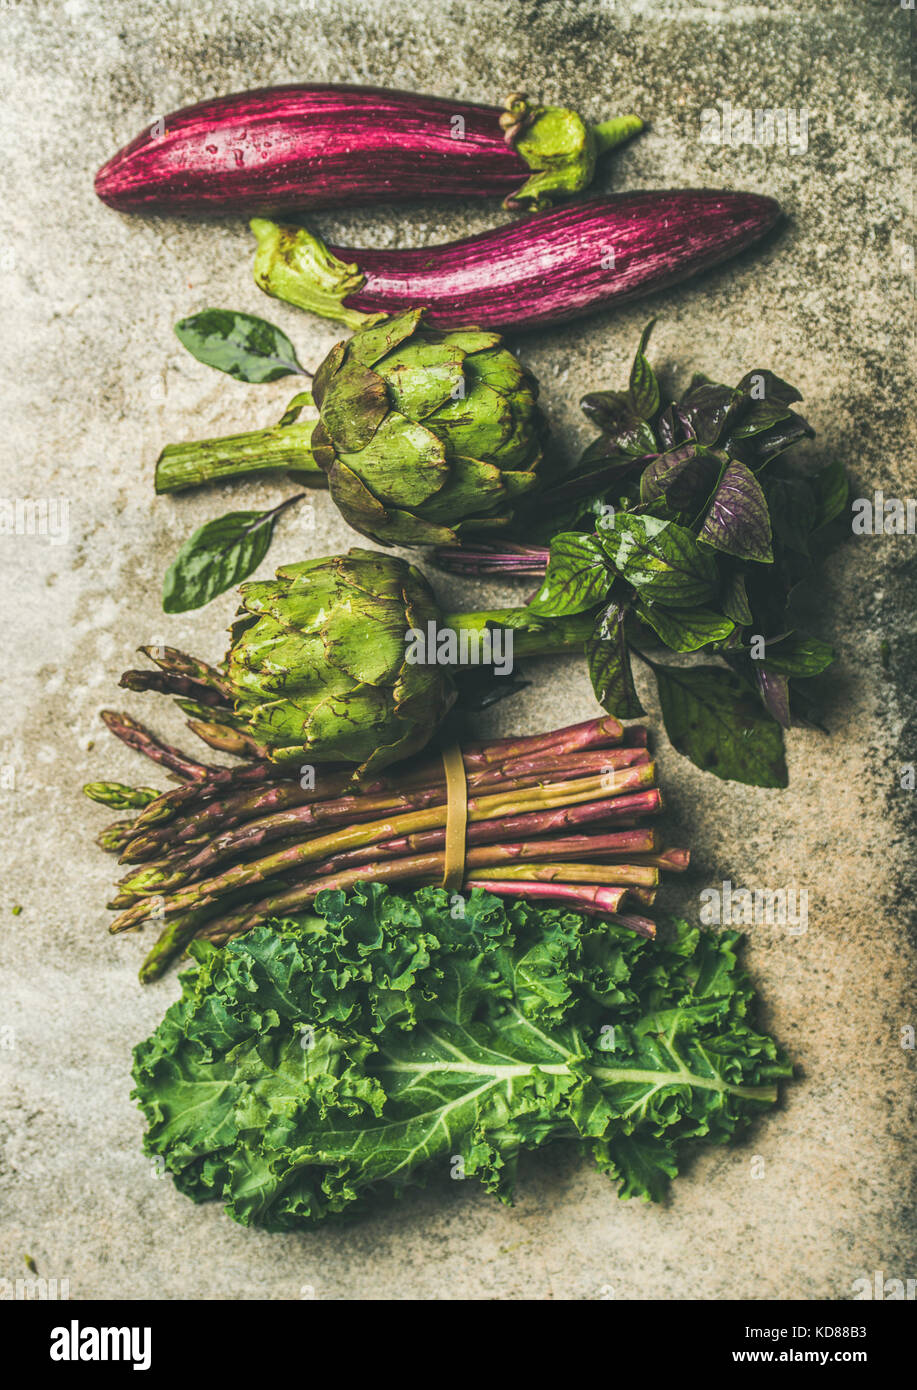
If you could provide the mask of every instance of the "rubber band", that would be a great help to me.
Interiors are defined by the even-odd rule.
[[[466,834],[468,815],[467,781],[462,751],[457,743],[441,751],[446,783],[446,815],[444,857],[442,885],[446,890],[457,891],[461,888],[465,878]]]

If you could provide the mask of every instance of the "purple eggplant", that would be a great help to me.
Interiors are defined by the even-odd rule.
[[[254,271],[256,283],[268,294],[354,328],[377,317],[412,307],[426,307],[428,320],[443,329],[473,324],[483,328],[518,328],[573,319],[599,307],[622,302],[678,282],[737,253],[762,236],[781,217],[779,203],[764,195],[706,190],[640,191],[597,198],[538,214],[448,244],[416,249],[353,249],[328,246],[306,228],[281,226],[259,218],[250,223],[258,241]]]
[[[104,165],[94,182],[101,200],[120,211],[161,210],[172,212],[269,212],[443,196],[506,196],[507,204],[546,205],[555,197],[577,192],[591,183],[597,157],[642,129],[643,121],[628,115],[589,127],[575,111],[533,105],[520,93],[511,94],[502,108],[368,87],[316,84],[279,86],[216,98],[182,109],[154,123]]]

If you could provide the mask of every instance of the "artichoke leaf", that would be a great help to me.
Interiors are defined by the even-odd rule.
[[[515,437],[516,422],[510,403],[502,394],[486,384],[479,382],[465,396],[448,402],[427,419],[427,426],[445,439],[456,452],[468,457],[485,457],[499,463],[500,448]]]
[[[397,411],[415,421],[423,420],[451,400],[459,398],[464,390],[465,376],[463,364],[466,355],[459,347],[436,345],[414,340],[402,345],[376,365],[375,371],[387,382],[392,404]]]
[[[391,558],[381,553],[352,547],[345,555],[337,557],[337,568],[342,586],[341,601],[348,602],[351,592],[362,592],[388,602],[403,604],[404,577],[401,564],[393,570]],[[412,567],[405,566],[411,573],[416,574]]]
[[[531,390],[534,380],[530,373],[526,371],[515,357],[502,347],[485,351],[470,353],[466,362],[466,372],[476,382],[480,381],[506,396],[510,396],[524,386]]]
[[[468,354],[476,354],[502,346],[502,336],[497,333],[468,328],[441,334],[440,341],[446,344],[457,344]]]
[[[360,329],[346,345],[348,358],[366,367],[372,367],[402,342],[413,334],[422,323],[423,309],[412,309],[387,319],[377,325]]]
[[[356,605],[350,611],[339,606],[329,614],[323,630],[326,657],[330,665],[371,686],[388,686],[403,664],[405,653],[405,626],[403,605],[381,605],[379,601],[368,599],[362,612]]]
[[[426,519],[447,523],[465,518],[476,513],[486,513],[506,499],[505,476],[497,466],[476,459],[458,455],[453,457],[449,480],[441,491],[423,507],[423,514]]]
[[[338,343],[334,346],[316,370],[313,378],[311,392],[315,405],[320,408],[327,390],[340,367],[345,355],[347,345],[346,340]]]
[[[363,534],[390,545],[389,528],[392,517],[391,511],[382,504],[351,468],[350,469],[338,458],[328,472],[329,489],[336,506],[346,515],[350,525]]]
[[[387,502],[403,507],[418,506],[440,491],[448,479],[449,469],[444,444],[431,430],[394,411],[390,411],[369,442],[359,450],[339,450],[339,460],[377,495],[384,495]]]
[[[382,378],[372,371],[347,361],[334,378],[334,389],[325,396],[321,410],[321,425],[339,452],[358,450],[368,445],[387,416],[389,409],[388,391]]]

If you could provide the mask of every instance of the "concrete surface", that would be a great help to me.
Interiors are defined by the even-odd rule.
[[[571,449],[590,437],[576,405],[584,389],[621,383],[642,323],[658,314],[652,357],[683,380],[696,368],[728,381],[761,364],[799,383],[818,434],[812,457],[843,457],[862,495],[915,491],[908,47],[914,15],[894,3],[656,3],[438,3],[434,0],[235,0],[228,4],[146,0],[9,0],[0,7],[4,189],[0,251],[5,318],[2,497],[67,501],[70,536],[0,536],[4,593],[0,811],[4,817],[0,938],[2,1111],[0,1291],[9,1297],[29,1255],[44,1278],[69,1279],[72,1298],[184,1298],[483,1299],[851,1298],[856,1278],[917,1276],[914,1235],[914,1053],[900,1045],[917,1016],[912,925],[914,792],[899,789],[899,767],[915,758],[914,537],[864,537],[833,560],[815,596],[815,629],[839,646],[829,736],[797,730],[789,740],[790,789],[749,790],[699,774],[659,739],[673,828],[691,837],[699,865],[679,904],[696,916],[700,889],[711,884],[806,888],[811,906],[804,936],[756,926],[747,955],[770,1025],[798,1062],[801,1076],[746,1144],[699,1157],[661,1208],[619,1203],[608,1182],[564,1148],[524,1163],[516,1207],[506,1210],[472,1185],[444,1181],[377,1219],[294,1238],[235,1227],[216,1205],[197,1209],[154,1175],[140,1151],[141,1119],[129,1098],[130,1047],[153,1028],[178,988],[175,977],[143,991],[135,979],[144,939],[109,939],[104,904],[114,865],[92,842],[107,815],[79,795],[86,779],[152,780],[151,772],[103,731],[97,711],[114,703],[177,736],[181,722],[163,700],[118,694],[116,680],[140,641],[162,640],[218,658],[231,601],[174,619],[160,613],[160,579],[179,542],[210,515],[284,495],[275,481],[174,500],[153,499],[151,465],[163,441],[240,429],[274,417],[289,386],[244,387],[185,356],[170,330],[179,317],[211,304],[264,313],[291,333],[305,362],[318,362],[338,332],[260,296],[250,279],[251,242],[242,219],[214,225],[120,217],[94,200],[91,175],[113,150],[162,113],[210,94],[296,79],[368,81],[487,101],[519,86],[599,116],[635,108],[654,126],[609,166],[611,187],[719,186],[767,191],[783,201],[790,224],[771,245],[674,292],[523,342],[562,440]],[[495,204],[323,214],[318,228],[339,241],[434,242],[500,219]],[[483,721],[492,729],[544,727],[594,712],[583,666],[574,660],[542,664],[533,687]],[[700,141],[701,111],[723,103],[808,111],[808,149],[719,147]],[[300,515],[284,519],[263,573],[285,558],[333,552],[355,539],[320,495],[311,532]],[[505,600],[505,589],[441,584],[451,606]]]

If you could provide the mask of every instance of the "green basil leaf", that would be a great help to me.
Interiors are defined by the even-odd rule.
[[[767,485],[767,498],[774,535],[782,545],[801,555],[809,555],[809,539],[816,521],[817,504],[814,492],[808,481],[801,478],[783,478],[778,476],[769,479]]]
[[[166,574],[163,589],[163,610],[168,613],[179,613],[198,608],[252,574],[269,549],[275,524],[280,513],[304,494],[299,494],[267,512],[245,511],[233,512],[205,523],[184,544]]]
[[[836,461],[817,474],[808,478],[809,485],[815,497],[816,507],[814,522],[814,530],[827,525],[841,514],[847,505],[849,494],[849,484],[843,464]]]
[[[660,394],[657,378],[645,355],[645,350],[655,319],[644,328],[631,370],[628,395],[631,408],[634,414],[644,420],[648,420],[657,412],[660,401]]]
[[[176,336],[196,359],[239,380],[250,383],[271,382],[292,374],[307,375],[298,360],[293,345],[282,331],[264,319],[236,311],[209,309],[180,321],[175,327]]]
[[[555,536],[551,542],[549,561],[542,586],[528,605],[528,611],[543,616],[557,616],[581,612],[593,607],[604,600],[613,577],[603,550],[593,535],[570,532]]]
[[[681,652],[691,652],[727,639],[736,626],[730,618],[704,608],[669,610],[657,605],[637,605],[638,614],[657,634],[669,649]]]
[[[750,624],[753,620],[747,594],[744,574],[740,571],[735,571],[724,580],[722,603],[723,613],[732,619],[739,626]]]
[[[764,787],[785,787],[788,781],[781,726],[764,711],[756,696],[743,681],[727,670],[711,666],[676,668],[656,666],[655,670],[666,731],[673,745],[700,768],[724,779]]]
[[[799,634],[793,634],[775,645],[766,644],[765,664],[770,671],[792,677],[807,678],[820,674],[836,660],[833,647],[819,639]]]
[[[642,458],[655,455],[658,451],[657,441],[650,425],[645,420],[638,420],[629,432],[617,437],[618,447],[626,454],[634,458]]]
[[[712,599],[717,586],[717,570],[715,557],[708,549],[700,547],[691,531],[675,523],[644,515],[616,512],[613,526],[602,528],[599,538],[603,548],[615,567],[637,590],[644,601],[658,602],[667,606],[691,608]]]
[[[586,653],[590,677],[597,700],[605,710],[619,718],[635,718],[643,715],[644,710],[637,696],[633,681],[628,647],[624,631],[624,613],[618,604],[612,603],[598,618],[594,634],[586,641]]]

